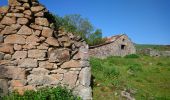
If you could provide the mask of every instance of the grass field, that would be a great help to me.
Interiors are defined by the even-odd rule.
[[[121,99],[125,100],[120,96],[121,91],[123,90],[130,91],[135,98],[137,100],[170,100],[170,58],[164,57],[156,57],[142,56],[136,57],[130,56],[128,57],[123,57],[125,58],[119,57],[109,57],[105,59],[91,58],[90,61],[92,69],[93,81],[93,96],[94,100],[117,100]]]

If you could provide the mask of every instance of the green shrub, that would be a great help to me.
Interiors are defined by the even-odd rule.
[[[138,72],[142,71],[142,68],[140,64],[133,64],[129,66],[128,69],[129,70],[132,72]]]
[[[102,71],[104,71],[104,75],[107,77],[118,77],[119,73],[119,72],[116,68],[112,67],[104,67],[106,68]]]
[[[139,55],[135,54],[129,54],[131,55],[126,55],[125,58],[139,58]]]
[[[99,59],[97,58],[91,58],[90,63],[91,66],[93,71],[103,71],[103,68],[101,63],[103,62]]]
[[[72,91],[65,88],[59,86],[59,87],[54,88],[50,87],[42,88],[37,91],[30,90],[25,92],[23,95],[20,95],[15,91],[12,93],[4,97],[3,96],[3,100],[81,100],[81,98],[73,95]]]

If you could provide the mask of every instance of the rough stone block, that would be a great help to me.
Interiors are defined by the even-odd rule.
[[[23,13],[30,16],[31,14],[32,16],[32,12],[29,10],[25,10]]]
[[[1,20],[1,24],[8,25],[15,24],[16,22],[16,18],[12,17],[14,18],[6,17],[6,16]]]
[[[47,26],[49,26],[49,23],[47,19],[45,18],[39,18],[41,17],[35,19],[35,23],[38,25]]]
[[[4,79],[0,79],[0,96],[4,96],[7,95],[8,91],[8,81]]]
[[[17,32],[17,34],[24,35],[29,35],[33,34],[32,28],[31,30],[29,27],[28,27],[24,25],[25,26],[20,27],[22,28]]]
[[[69,85],[70,88],[74,88],[76,84],[77,78],[77,73],[73,72],[68,72],[64,74],[64,76],[63,83],[67,85]]]
[[[0,60],[3,60],[5,55],[4,53],[0,52]]]
[[[28,19],[26,18],[18,18],[17,21],[18,24],[20,24],[24,25],[28,23]]]
[[[23,60],[20,61],[22,62],[19,62],[19,67],[24,68],[34,68],[38,67],[38,64],[36,59],[33,59],[27,58]]]
[[[47,38],[45,42],[52,46],[58,47],[59,45],[59,44],[56,38],[52,37],[48,37],[50,38]]]
[[[48,52],[49,61],[52,62],[64,62],[70,60],[70,54],[68,49],[54,49]]]
[[[42,61],[44,62],[39,62],[39,67],[42,68],[49,69],[53,69],[54,65],[54,63],[50,63],[47,61]]]
[[[91,68],[90,67],[87,67],[83,68],[80,72],[79,77],[79,81],[81,85],[88,87],[90,86],[91,78]]]
[[[26,44],[37,45],[39,45],[38,41],[39,42],[40,42],[39,38],[37,36],[33,35],[29,36],[26,38]]]
[[[14,52],[13,47],[13,45],[7,44],[0,44],[0,52],[7,53],[13,54],[12,53]]]
[[[10,82],[10,86],[13,87],[24,87],[24,86],[26,82],[23,80],[13,80]]]
[[[25,44],[26,41],[24,37],[20,35],[14,34],[12,35],[10,35],[5,38],[4,43],[15,44]]]
[[[38,12],[43,10],[45,8],[42,6],[34,6],[36,7],[31,7],[31,11],[34,12]]]
[[[22,4],[20,3],[16,0],[8,0],[9,7],[10,6],[20,6]]]
[[[28,84],[31,85],[39,86],[44,85],[42,86],[49,85],[56,85],[60,82],[58,80],[53,77],[49,75],[43,75],[39,76],[35,75],[29,75],[28,78]]]
[[[14,59],[25,59],[27,56],[27,51],[16,51],[12,57]]]
[[[10,78],[18,80],[17,79],[19,79],[20,81],[20,79],[23,80],[21,79],[25,79],[26,75],[25,77],[25,70],[21,68],[19,68],[15,66],[5,66],[1,65],[0,68],[1,69],[0,72],[0,78],[3,78],[1,79],[6,78],[10,79]]]
[[[47,37],[52,37],[53,33],[53,30],[47,27],[43,27],[42,34],[42,36]]]
[[[69,60],[71,61],[66,62],[61,65],[61,68],[81,68],[82,66],[81,67],[80,61],[73,60]]]
[[[49,73],[50,72],[46,69],[42,68],[33,68],[33,71],[32,69],[31,74],[39,76],[44,75],[48,75]]]
[[[33,58],[40,59],[44,59],[46,56],[46,50],[29,50],[28,53],[28,57]]]

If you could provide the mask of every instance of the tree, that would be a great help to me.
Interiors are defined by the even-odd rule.
[[[57,29],[61,28],[67,30],[65,31],[71,32],[82,37],[89,45],[96,45],[104,42],[104,40],[102,38],[102,30],[100,29],[96,29],[94,32],[94,28],[93,26],[89,21],[88,19],[84,18],[80,15],[79,14],[67,15],[63,17],[61,17],[57,15],[55,15],[51,13],[50,13],[46,15],[48,16],[46,17],[50,17],[50,21],[54,23],[54,27]]]

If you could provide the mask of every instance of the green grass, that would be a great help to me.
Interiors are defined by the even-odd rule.
[[[106,59],[90,58],[90,63],[92,68],[93,82],[93,96],[94,100],[118,100],[122,97],[120,97],[120,92],[125,89],[130,90],[137,92],[132,95],[136,98],[136,100],[165,100],[170,100],[170,58],[166,57],[158,57],[140,56],[136,58],[132,57],[123,57],[125,58],[117,57],[109,57]]]

